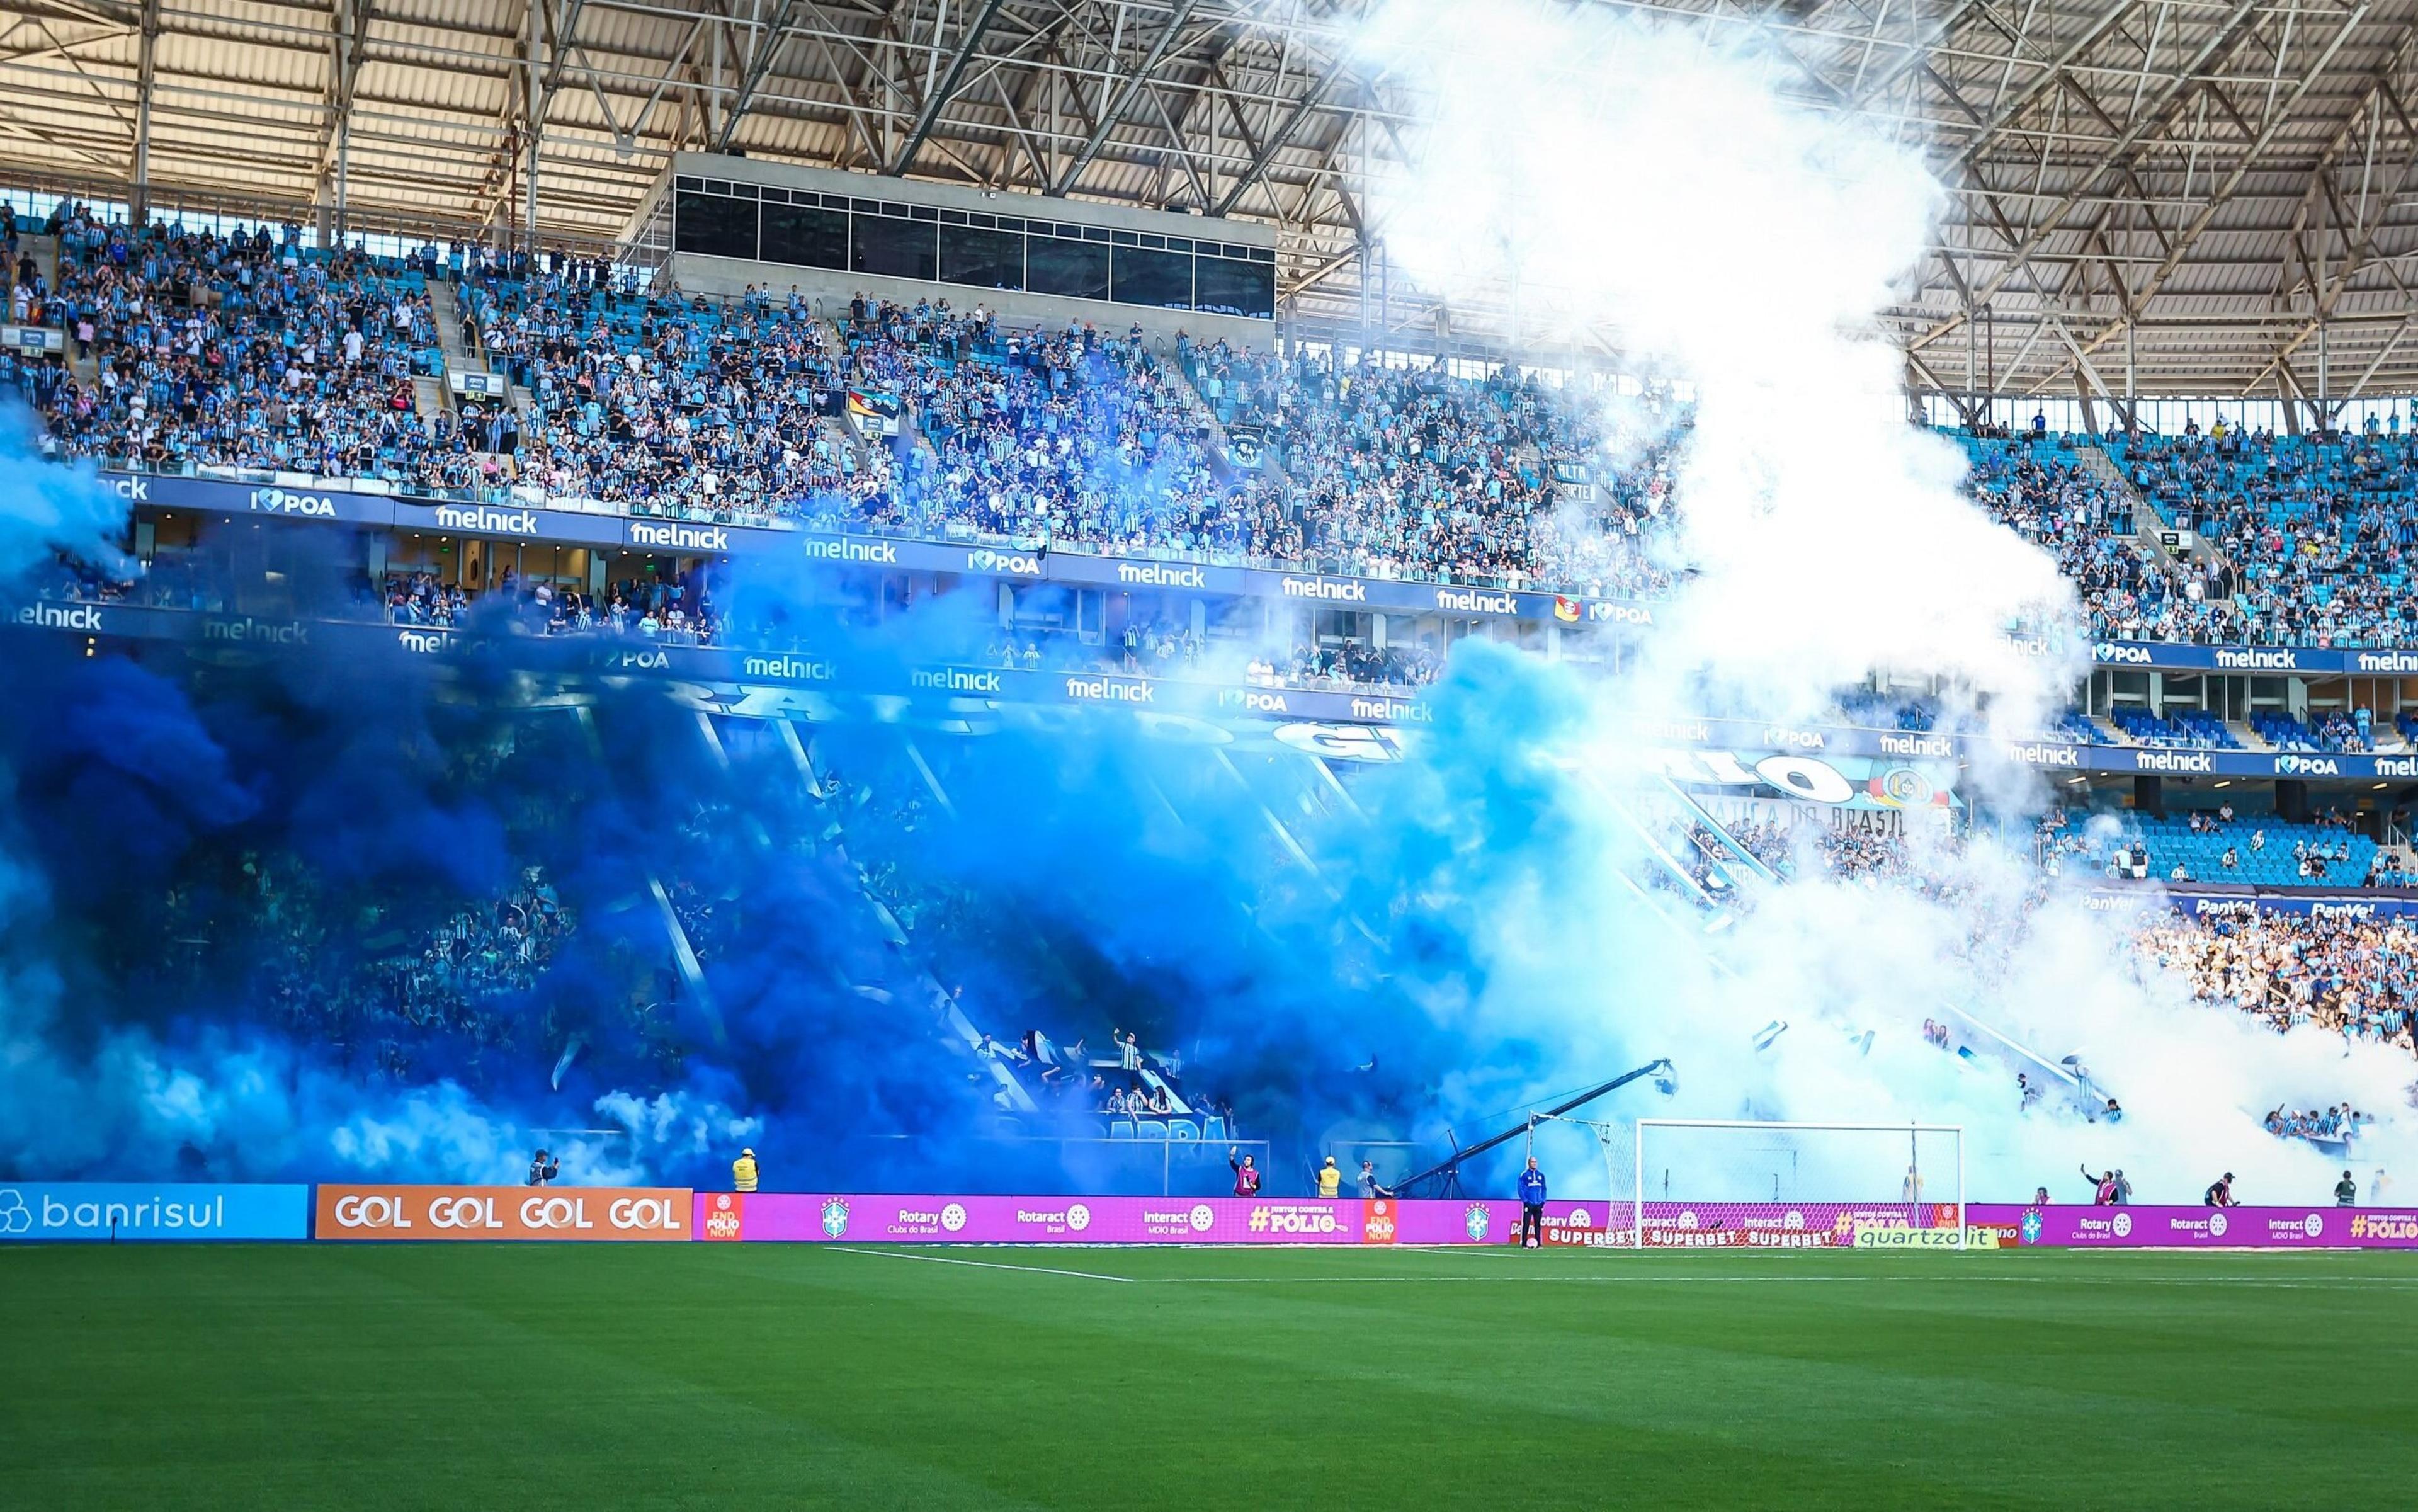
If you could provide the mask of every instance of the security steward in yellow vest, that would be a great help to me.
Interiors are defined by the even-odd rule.
[[[734,1188],[738,1193],[755,1193],[758,1188],[758,1166],[752,1148],[743,1150],[732,1167]]]

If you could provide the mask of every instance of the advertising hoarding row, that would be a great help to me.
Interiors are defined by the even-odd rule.
[[[218,1241],[436,1242],[617,1242],[1154,1245],[1501,1245],[1518,1243],[1522,1213],[1516,1201],[857,1194],[709,1193],[685,1189],[428,1185],[0,1183],[0,1242],[184,1243]],[[2328,1207],[2206,1207],[1969,1204],[1960,1242],[1953,1207],[1943,1204],[1652,1204],[1644,1207],[1645,1247],[1657,1250],[1850,1248],[2418,1249],[2418,1210]],[[1548,1203],[1542,1235],[1548,1246],[1633,1247],[1639,1214],[1629,1201]]]
[[[593,501],[515,496],[499,503],[439,500],[349,486],[349,481],[314,479],[285,482],[111,471],[101,476],[130,504],[232,516],[267,516],[335,525],[424,530],[536,542],[722,557],[801,559],[819,564],[928,572],[1137,591],[1170,590],[1226,596],[1301,600],[1319,606],[1585,625],[1644,627],[1656,622],[1651,603],[1500,588],[1407,581],[1151,558],[1125,558],[1043,546],[949,542],[838,534],[782,527],[630,516]]]
[[[743,717],[784,717],[819,696],[847,693],[898,696],[956,711],[1003,707],[1112,708],[1139,715],[1313,724],[1343,731],[1319,740],[1322,754],[1351,759],[1388,759],[1395,754],[1389,732],[1432,723],[1433,706],[1419,695],[1263,686],[1241,681],[944,664],[911,667],[830,654],[659,645],[635,637],[579,636],[518,643],[514,653],[533,667],[597,677],[650,677],[703,691],[717,710]],[[2064,771],[2314,781],[2418,780],[2418,755],[2277,753],[2089,745],[2064,740],[1994,740],[1928,733],[1704,718],[1660,722],[1640,730],[1639,760],[1684,786],[1735,789],[1841,806],[1903,809],[1954,806],[1959,769],[1983,761]],[[216,651],[317,649],[329,655],[443,658],[475,643],[474,634],[444,627],[223,614],[139,604],[38,602],[8,607],[0,624],[74,636],[183,642]]]
[[[789,527],[630,516],[594,501],[515,496],[501,504],[425,498],[332,478],[278,481],[109,471],[102,476],[130,503],[225,515],[269,516],[335,524],[436,530],[501,539],[717,556],[803,557],[817,562],[1063,583],[1079,586],[1298,600],[1327,607],[1643,628],[1656,624],[1656,605],[1645,602],[1573,596],[1534,589],[1411,582],[1328,573],[1112,557],[1065,549],[832,534]],[[2376,648],[2210,646],[2110,639],[2088,647],[2089,664],[2105,669],[2308,677],[2418,677],[2418,649]],[[2065,647],[2040,636],[2013,636],[2010,643],[2040,656],[2063,653]]]

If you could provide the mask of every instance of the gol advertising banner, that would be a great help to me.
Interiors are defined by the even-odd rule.
[[[0,1185],[0,1243],[77,1241],[136,1243],[300,1240],[308,1237],[309,1187],[299,1184],[115,1184],[21,1183]]]
[[[317,1189],[315,1239],[357,1241],[686,1241],[691,1237],[691,1189],[321,1184]]]

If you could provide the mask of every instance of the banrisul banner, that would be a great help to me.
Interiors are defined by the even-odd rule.
[[[233,1240],[286,1241],[308,1238],[311,1188],[302,1184],[0,1183],[0,1243],[68,1241],[145,1243]]]

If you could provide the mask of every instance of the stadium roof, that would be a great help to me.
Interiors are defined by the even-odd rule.
[[[538,138],[536,218],[547,238],[620,237],[673,149],[727,147],[782,160],[1241,216],[1278,225],[1290,313],[1311,322],[1361,320],[1361,176],[1398,155],[1401,99],[1354,65],[1345,43],[1365,0],[10,0],[0,21],[0,130],[19,182],[124,191],[147,174],[153,202],[277,208],[344,202],[355,227],[515,223],[528,214],[528,140]],[[2328,394],[2418,391],[2417,274],[2418,0],[1792,0],[1747,8],[1721,0],[1623,8],[1694,14],[1764,56],[1781,88],[1812,104],[1873,112],[1921,140],[1956,194],[1957,211],[1893,316],[1918,385],[1956,392],[1974,381],[2007,394],[2122,394],[2130,361],[2142,393],[2317,395],[2322,344]],[[1397,328],[1482,333],[1490,319],[1396,288],[1386,303]]]

